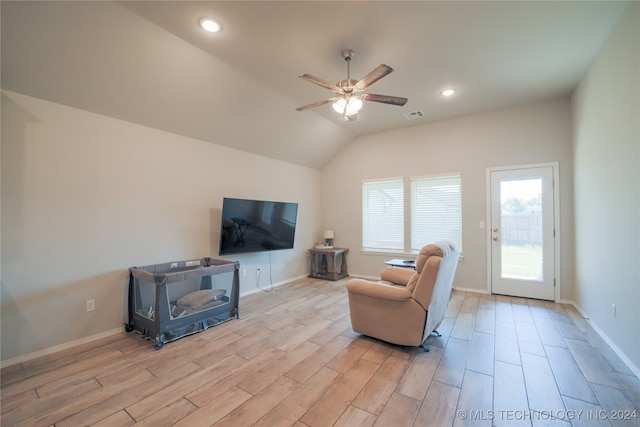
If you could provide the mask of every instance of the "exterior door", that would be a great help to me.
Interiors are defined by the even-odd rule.
[[[555,300],[555,219],[554,196],[554,166],[546,166],[495,170],[489,171],[490,199],[490,269],[491,293],[547,300]]]

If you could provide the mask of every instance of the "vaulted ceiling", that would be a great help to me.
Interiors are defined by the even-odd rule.
[[[352,140],[361,135],[546,100],[570,96],[626,7],[627,2],[605,1],[508,2],[332,1],[222,1],[24,2],[1,1],[2,88],[92,112],[312,168],[320,168]],[[307,72],[335,84],[346,77],[346,65],[340,53],[345,49],[354,49],[350,75],[357,80],[383,62],[396,70],[369,88],[372,93],[406,97],[410,100],[403,107],[366,102],[356,121],[347,123],[328,104],[299,113],[295,108],[333,96],[329,90],[297,78]],[[198,27],[198,20],[206,15],[220,21],[224,31],[214,34],[206,33]],[[445,88],[455,88],[455,96],[446,99],[439,94]]]

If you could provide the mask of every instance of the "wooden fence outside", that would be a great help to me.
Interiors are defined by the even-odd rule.
[[[501,239],[505,242],[519,244],[525,244],[538,245],[542,244],[542,212],[535,212],[533,213],[503,214],[501,217],[502,223]]]

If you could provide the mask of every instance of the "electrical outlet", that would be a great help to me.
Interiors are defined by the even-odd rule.
[[[201,265],[199,260],[196,260],[192,261],[188,261],[184,264],[188,267]]]
[[[242,271],[242,277],[246,277],[247,276],[247,272],[246,268],[243,268]]]
[[[615,320],[616,316],[616,306],[615,304],[611,304],[612,316]]]
[[[172,262],[170,266],[170,268],[176,268],[178,267],[178,263],[176,262]]]
[[[95,311],[95,300],[93,299],[91,299],[86,301],[86,311],[89,312]]]

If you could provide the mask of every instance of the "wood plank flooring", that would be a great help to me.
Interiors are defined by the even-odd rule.
[[[136,333],[124,333],[1,370],[1,426],[10,426],[262,426],[390,426],[640,426],[640,381],[571,306],[531,300],[454,291],[447,315],[439,330],[443,336],[429,338],[430,351],[392,345],[354,333],[351,329],[345,279],[335,282],[306,279],[240,298],[240,318],[166,345],[159,351]]]

